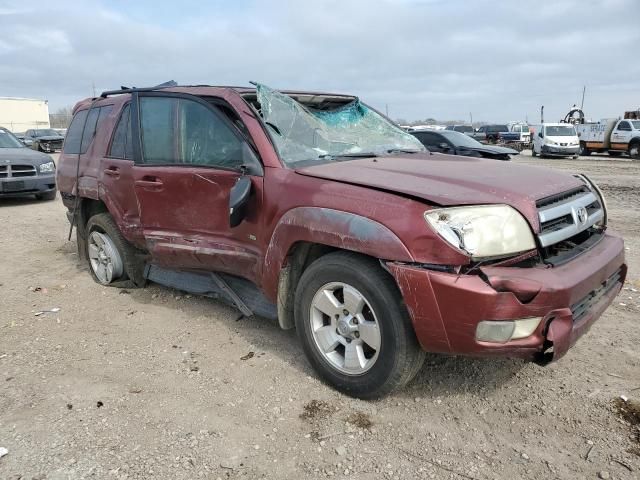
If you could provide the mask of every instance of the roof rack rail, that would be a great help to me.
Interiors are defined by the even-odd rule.
[[[178,83],[172,80],[171,81],[165,82],[156,86],[152,87],[137,88],[135,87],[127,87],[121,86],[120,90],[115,90],[105,91],[101,93],[100,97],[103,98],[114,95],[130,93],[137,92],[147,92],[154,91],[160,89],[174,87],[178,86]]]

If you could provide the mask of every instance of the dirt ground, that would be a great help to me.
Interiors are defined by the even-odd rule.
[[[522,155],[513,161],[587,173],[599,183],[607,196],[611,227],[625,236],[630,274],[625,289],[591,331],[560,362],[544,368],[514,360],[482,360],[431,355],[416,380],[400,393],[371,403],[344,397],[319,381],[307,362],[293,332],[284,332],[261,318],[238,319],[237,311],[221,304],[154,285],[140,291],[100,287],[78,261],[75,242],[66,240],[69,228],[61,201],[0,200],[0,435],[0,445],[9,451],[0,460],[0,479],[158,478],[163,479],[295,479],[331,476],[374,479],[435,478],[439,479],[640,478],[640,457],[631,449],[640,447],[631,426],[617,414],[613,401],[621,395],[640,398],[640,162],[598,160],[541,160]],[[37,312],[56,308],[61,310],[36,316]]]

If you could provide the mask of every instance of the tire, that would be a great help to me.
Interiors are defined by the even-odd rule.
[[[580,146],[579,155],[582,156],[590,156],[592,152],[588,149],[584,143],[581,143]]]
[[[406,385],[419,371],[424,361],[425,353],[419,346],[407,311],[393,279],[376,261],[350,252],[335,252],[319,258],[306,269],[298,284],[295,300],[296,328],[307,359],[324,380],[345,394],[364,399],[378,398]],[[351,352],[357,356],[347,364],[346,357]],[[326,354],[321,351],[320,342],[324,343]],[[329,311],[330,315],[325,314],[318,306]],[[348,328],[357,329],[343,335]]]
[[[608,151],[609,156],[614,157],[619,157],[621,156],[623,152],[619,151],[615,151],[609,150],[611,151]]]
[[[131,288],[144,286],[145,281],[143,273],[144,267],[144,262],[142,258],[142,252],[138,250],[123,237],[111,215],[107,213],[100,213],[91,217],[86,226],[86,239],[87,259],[90,273],[95,281],[102,285]],[[111,275],[108,271],[108,266],[103,263],[107,272],[106,277],[100,274],[101,269],[95,262],[101,263],[100,253],[104,253],[111,265]],[[98,247],[98,252],[92,247]]]
[[[630,143],[628,151],[629,157],[635,160],[640,160],[640,141],[635,140]]]
[[[534,157],[538,156],[537,155],[536,150],[535,152],[535,148],[532,144],[531,152],[531,156]]]
[[[57,192],[58,191],[55,190],[41,194],[36,194],[35,196],[37,200],[42,201],[51,201],[55,199],[56,197]]]

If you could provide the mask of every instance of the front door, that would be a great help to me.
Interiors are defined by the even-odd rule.
[[[258,236],[261,202],[262,178],[257,157],[238,131],[217,107],[199,98],[187,95],[150,93],[133,96],[137,107],[134,113],[139,149],[133,175],[135,192],[140,206],[140,217],[147,247],[154,263],[168,267],[182,269],[198,269],[232,273],[255,281],[259,260]],[[229,201],[230,191],[240,176],[246,173],[252,176],[253,191],[246,219],[237,227],[229,228]]]
[[[619,122],[612,134],[611,139],[611,148],[617,150],[627,150],[629,142],[631,140],[632,134],[631,124],[628,121],[624,120]]]

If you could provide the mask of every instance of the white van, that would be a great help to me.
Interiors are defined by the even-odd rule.
[[[548,156],[572,156],[577,159],[580,147],[578,137],[574,125],[567,123],[545,123],[540,125],[535,125],[530,127],[533,140],[532,145],[532,156],[540,155],[541,157]]]

